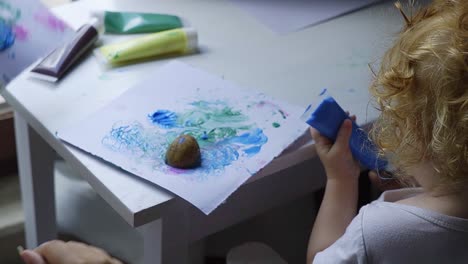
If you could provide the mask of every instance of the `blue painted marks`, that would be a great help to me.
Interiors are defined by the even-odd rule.
[[[160,171],[169,176],[175,176],[179,175],[188,181],[203,181],[210,178],[223,175],[222,171],[237,161],[243,161],[234,169],[245,169],[242,163],[261,152],[263,145],[267,143],[268,138],[260,128],[238,109],[230,107],[226,102],[216,100],[212,102],[202,101],[191,102],[184,112],[175,112],[168,110],[159,110],[147,115],[150,126],[141,124],[137,122],[116,123],[103,139],[101,143],[110,150],[124,154],[125,159],[131,159],[138,164],[149,166],[153,171]],[[171,168],[165,164],[165,154],[170,143],[181,134],[186,134],[195,137],[200,146],[201,156],[201,166],[193,169],[182,170]],[[182,144],[185,138],[181,138],[177,143]],[[273,112],[278,113],[278,108],[274,107]]]
[[[201,152],[202,158],[202,165],[201,169],[204,171],[209,173],[214,170],[221,170],[225,167],[230,165],[239,158],[239,154],[235,147],[230,145],[222,144],[216,144],[212,146],[207,148],[202,148]]]
[[[319,93],[319,97],[320,96],[324,95],[327,91],[327,89],[325,88]]]
[[[9,48],[14,44],[15,40],[15,34],[12,28],[12,25],[7,23],[2,19],[0,19],[0,52],[5,50]]]
[[[130,154],[136,158],[144,158],[153,159],[157,157],[161,158],[164,154],[164,150],[161,147],[161,142],[164,142],[165,138],[157,133],[153,133],[145,128],[138,122],[127,124],[115,124],[112,128],[108,135],[105,136],[102,140],[102,144],[110,148],[111,150]]]
[[[166,128],[173,128],[177,126],[177,121],[178,117],[176,113],[168,110],[158,110],[152,114],[148,115],[148,117],[152,123],[161,127]]]
[[[208,138],[209,138],[207,133],[205,132],[207,131],[203,131],[203,133],[201,137],[199,137],[203,140],[208,140]]]
[[[229,140],[230,142],[245,145],[242,149],[242,151],[249,157],[251,157],[255,155],[260,152],[262,145],[264,145],[268,140],[267,136],[264,134],[262,129],[257,128],[251,131],[235,137]]]
[[[261,146],[255,146],[244,150],[244,153],[249,157],[251,157],[259,153],[261,149]]]
[[[115,146],[119,148],[124,147],[128,149],[133,149],[138,148],[145,152],[149,150],[150,148],[148,143],[141,140],[142,139],[143,127],[136,125],[127,125],[125,126],[115,127],[111,129],[110,134],[112,138],[118,139],[119,144]]]
[[[230,142],[235,143],[239,143],[245,145],[258,145],[258,144],[262,145],[266,143],[268,139],[264,134],[262,129],[257,128],[249,132],[247,132],[239,136],[237,136],[231,139]]]

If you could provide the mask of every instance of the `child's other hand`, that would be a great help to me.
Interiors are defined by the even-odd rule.
[[[358,179],[360,172],[359,164],[353,157],[349,145],[352,129],[352,122],[350,119],[346,119],[341,126],[337,136],[335,143],[319,133],[316,129],[312,128],[310,130],[312,136],[316,143],[315,144],[318,155],[323,164],[324,165],[328,180],[346,181]],[[351,120],[355,120],[355,116],[351,116]]]
[[[123,264],[118,259],[113,258],[101,249],[78,242],[65,242],[56,240],[45,243],[33,250],[25,250],[20,254],[23,261],[27,264],[79,264],[83,263],[94,264]]]

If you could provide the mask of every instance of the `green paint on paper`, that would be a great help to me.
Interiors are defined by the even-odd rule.
[[[286,119],[287,117],[285,113],[285,112],[280,109],[277,111],[282,115],[283,119]]]
[[[108,75],[109,74],[104,73],[102,74],[98,77],[98,79],[104,81],[113,79]]]
[[[275,122],[273,122],[272,125],[274,128],[277,128],[281,126],[279,123]]]

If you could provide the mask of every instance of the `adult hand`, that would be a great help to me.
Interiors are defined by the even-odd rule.
[[[122,264],[122,262],[108,255],[104,250],[78,242],[65,242],[56,240],[45,243],[33,250],[25,250],[20,253],[21,257],[26,264],[84,264],[82,263],[91,264]]]
[[[341,126],[336,139],[334,143],[329,139],[319,133],[316,129],[312,128],[310,130],[312,136],[315,141],[315,146],[319,157],[323,164],[324,165],[328,180],[332,180],[345,181],[354,179],[358,179],[360,172],[360,167],[358,162],[353,157],[349,146],[349,142],[352,130],[352,120],[355,120],[355,116],[352,116],[351,119],[346,119]]]

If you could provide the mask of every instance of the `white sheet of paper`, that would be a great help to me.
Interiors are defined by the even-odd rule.
[[[152,76],[129,90],[111,103],[76,125],[58,130],[58,137],[80,148],[160,186],[180,196],[200,209],[207,214],[211,212],[252,175],[261,169],[306,131],[307,125],[299,119],[303,109],[273,99],[263,94],[240,88],[232,83],[177,61],[173,61],[154,71]],[[200,144],[202,156],[201,166],[194,169],[183,170],[170,167],[165,164],[165,153],[170,143],[180,134],[192,134]]]
[[[228,0],[252,15],[263,24],[270,28],[274,32],[281,34],[297,31],[311,25],[317,24],[344,14],[361,8],[382,0],[294,0]]]
[[[40,58],[45,56],[55,48],[72,36],[73,32],[65,23],[57,18],[38,0],[0,0],[0,86],[5,85],[22,71]]]

